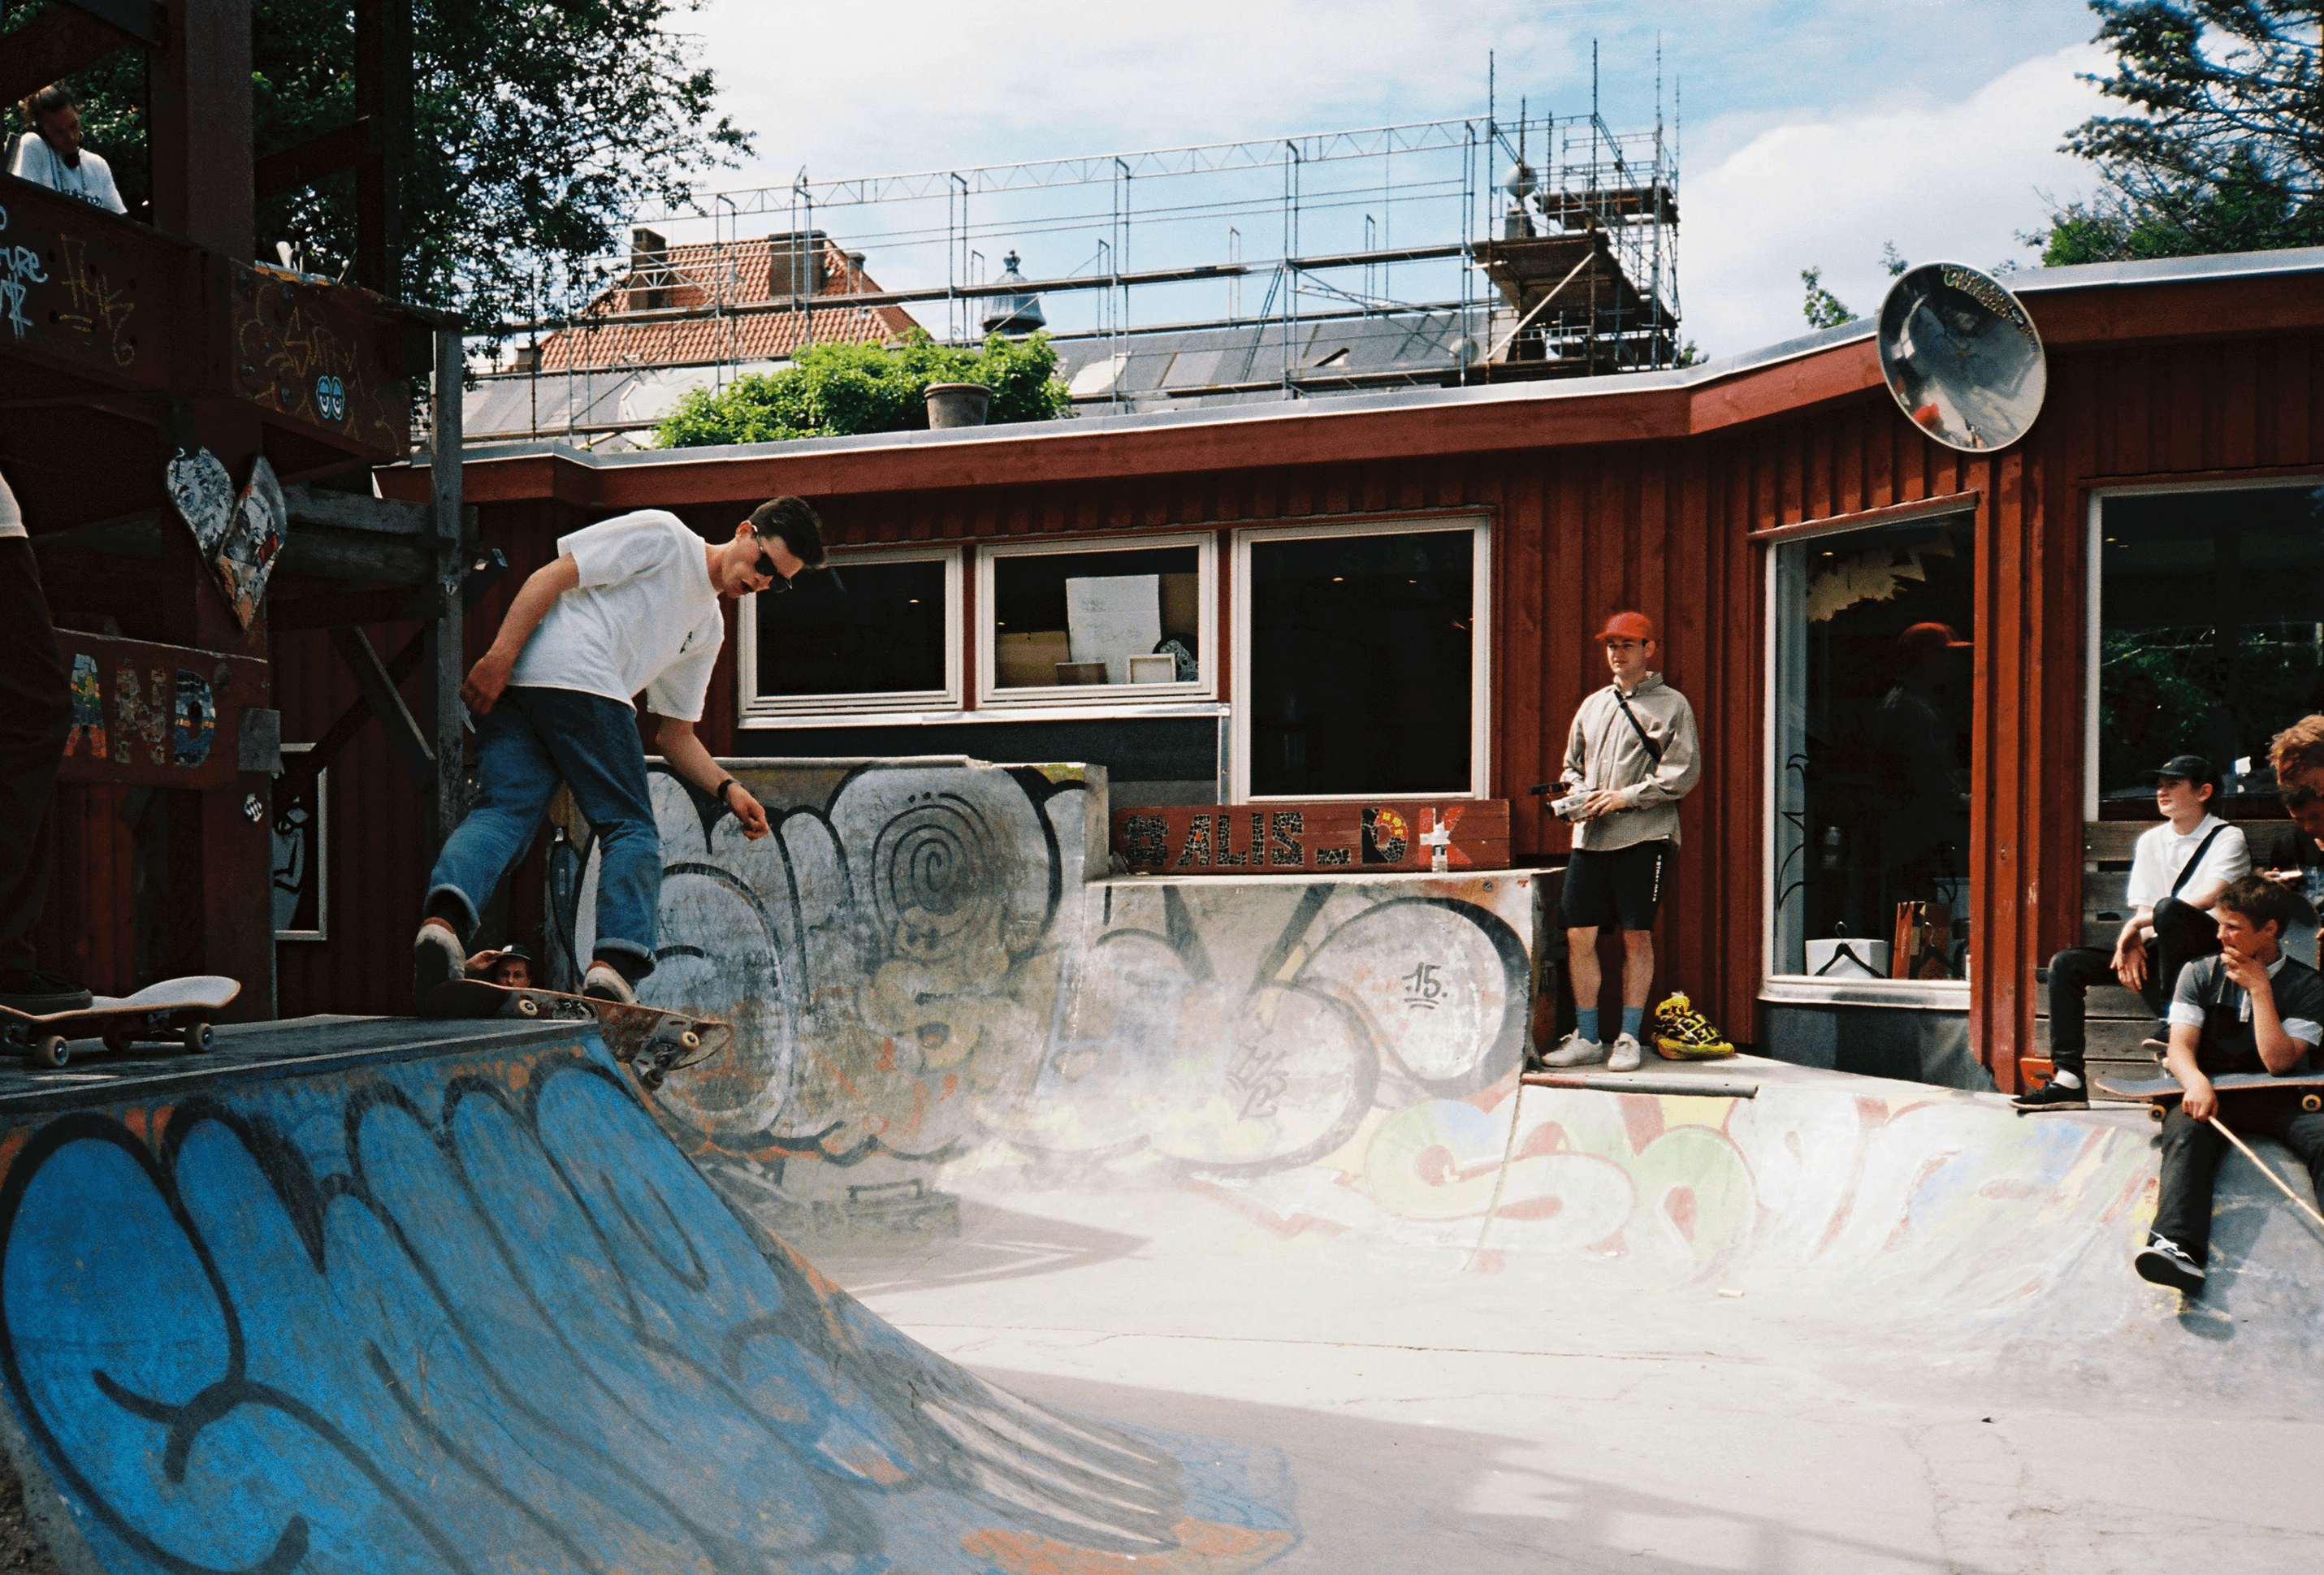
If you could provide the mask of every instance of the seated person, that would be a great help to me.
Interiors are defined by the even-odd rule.
[[[530,956],[528,949],[520,944],[512,944],[499,950],[480,952],[469,959],[465,972],[470,979],[481,979],[503,988],[522,990],[533,988]]]
[[[2284,949],[2312,966],[2317,965],[2315,909],[2324,902],[2324,797],[2308,786],[2296,784],[2282,788],[2282,802],[2292,822],[2252,848],[2255,869],[2301,898],[2310,912],[2297,920],[2282,942]]]
[[[28,132],[19,140],[9,173],[115,213],[126,213],[106,160],[80,147],[81,128],[78,102],[67,88],[53,84],[23,101]]]
[[[2185,753],[2144,774],[2154,781],[2157,806],[2166,821],[2142,834],[2135,846],[2126,899],[2132,907],[2111,953],[2096,947],[2070,947],[2053,954],[2049,968],[2051,1054],[2055,1073],[2048,1083],[2016,1096],[2015,1107],[2031,1110],[2087,1109],[2085,1002],[2088,987],[2111,979],[2141,993],[2159,1018],[2181,967],[2190,960],[2218,951],[2218,928],[2209,911],[2223,889],[2252,867],[2243,832],[2209,814],[2209,804],[2219,788],[2217,774],[2202,758]]]
[[[2231,883],[2217,899],[2219,953],[2190,962],[2181,972],[2170,1010],[2170,1046],[2164,1064],[2186,1091],[2163,1124],[2160,1198],[2148,1244],[2134,1259],[2139,1276],[2195,1295],[2205,1285],[2214,1177],[2227,1140],[2209,1121],[2221,1104],[2210,1077],[2236,1073],[2290,1073],[2324,1036],[2324,976],[2279,951],[2281,931],[2297,911],[2296,900],[2282,886],[2261,877],[2246,875]],[[2324,1112],[2303,1112],[2292,1090],[2253,1090],[2232,1092],[2239,1132],[2273,1135],[2307,1164],[2320,1191],[2324,1191]]]

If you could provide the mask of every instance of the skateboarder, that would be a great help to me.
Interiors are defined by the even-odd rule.
[[[2190,962],[2181,971],[2170,1008],[2170,1045],[2164,1064],[2186,1091],[2163,1121],[2160,1200],[2147,1246],[2135,1257],[2135,1271],[2149,1281],[2198,1294],[2205,1284],[2214,1176],[2227,1139],[2208,1120],[2220,1110],[2211,1075],[2292,1073],[2324,1037],[2324,977],[2279,951],[2282,932],[2297,915],[2300,902],[2279,883],[2247,874],[2230,883],[2217,899],[2219,953]],[[2237,1096],[2235,1122],[2239,1131],[2272,1134],[2307,1164],[2320,1193],[2324,1191],[2324,1113],[2303,1112],[2291,1091],[2261,1090]]]
[[[33,553],[14,492],[0,476],[0,820],[7,829],[0,838],[0,1003],[35,1015],[88,1008],[92,993],[77,982],[37,971],[32,932],[43,907],[50,870],[53,790],[74,715],[69,682]]]
[[[2086,990],[2110,978],[2142,994],[2157,1017],[2163,1016],[2181,967],[2191,959],[2217,952],[2220,943],[2209,909],[2226,886],[2249,870],[2252,865],[2244,833],[2209,812],[2219,778],[2203,758],[2182,753],[2149,773],[2164,823],[2144,832],[2136,842],[2126,899],[2132,909],[2110,953],[2095,946],[2061,948],[2050,961],[2048,984],[2053,1075],[2050,1082],[2018,1095],[2013,1103],[2024,1110],[2085,1110]]]
[[[720,769],[694,732],[724,631],[720,601],[779,586],[825,559],[818,515],[803,499],[783,496],[759,506],[725,541],[711,546],[669,512],[641,510],[562,537],[555,561],[532,574],[513,600],[493,646],[470,671],[461,697],[477,717],[479,801],[444,845],[429,880],[427,912],[413,945],[415,1009],[440,984],[466,976],[468,936],[496,885],[531,842],[560,778],[594,829],[600,854],[595,941],[581,993],[622,1003],[635,1002],[634,984],[652,970],[662,861],[632,696],[641,694],[658,720],[657,743],[671,768],[733,813],[751,839],[767,834],[767,815],[756,799]]]
[[[1664,879],[1679,844],[1678,801],[1698,784],[1701,769],[1695,720],[1689,702],[1651,667],[1659,649],[1654,623],[1639,612],[1614,613],[1593,639],[1603,647],[1614,682],[1585,699],[1573,718],[1561,780],[1581,801],[1562,899],[1577,1019],[1577,1030],[1542,1060],[1549,1067],[1569,1067],[1605,1061],[1611,1072],[1637,1070],[1643,1050],[1638,1038],[1654,972],[1652,933]],[[1619,924],[1625,945],[1621,1030],[1609,1045],[1600,1042],[1600,972],[1595,948],[1600,927]]]

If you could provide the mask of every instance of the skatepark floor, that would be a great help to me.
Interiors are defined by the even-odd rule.
[[[1284,1451],[1296,1484],[1300,1540],[1270,1570],[1313,1571],[1460,1570],[1980,1571],[2311,1570],[2324,1564],[2324,1498],[2309,1490],[2310,1463],[2324,1455],[2310,1333],[2310,1287],[2324,1281],[2324,1246],[2256,1176],[2222,1173],[2219,1285],[2205,1307],[2130,1277],[2138,1211],[2052,1210],[2048,1227],[2082,1239],[2046,1243],[2054,1285],[2042,1312],[2006,1319],[1979,1305],[1948,1305],[1959,1285],[1945,1273],[1786,1272],[1771,1230],[1702,1274],[1655,1274],[1632,1252],[1535,1253],[1296,1230],[1230,1192],[1194,1184],[1139,1193],[1033,1190],[973,1171],[957,1178],[962,1228],[953,1239],[804,1242],[818,1266],[905,1333],[1004,1388],[1058,1409]],[[2094,1153],[2148,1147],[2152,1127],[2140,1110],[2018,1118],[2000,1095],[1961,1095],[1748,1058],[1654,1072],[1753,1080],[1800,1100],[1941,1100],[1975,1167],[1980,1145],[2069,1142]],[[1554,1109],[1635,1097],[1525,1090]],[[1967,1239],[1947,1253],[2006,1255],[2012,1243]]]

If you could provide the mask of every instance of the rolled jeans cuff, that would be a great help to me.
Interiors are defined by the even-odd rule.
[[[633,983],[650,975],[658,964],[650,949],[617,938],[601,936],[593,943],[592,960],[606,960]]]
[[[460,926],[460,938],[464,947],[475,934],[481,921],[477,907],[466,892],[457,886],[447,883],[439,883],[431,888],[428,894],[424,912],[433,913],[439,900],[448,898],[455,900],[464,918]]]

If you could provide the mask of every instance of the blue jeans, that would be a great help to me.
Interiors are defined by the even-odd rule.
[[[464,944],[493,891],[533,841],[560,779],[567,784],[595,834],[600,858],[595,956],[613,962],[633,981],[653,970],[662,861],[635,712],[629,705],[575,690],[511,686],[478,725],[480,798],[440,852],[429,879],[429,909],[456,907],[465,911]]]

